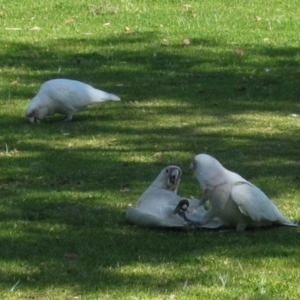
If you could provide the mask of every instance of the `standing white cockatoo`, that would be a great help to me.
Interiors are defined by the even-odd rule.
[[[210,207],[204,217],[196,223],[203,228],[208,223],[215,218],[219,218],[225,226],[235,226],[237,231],[244,231],[246,227],[254,227],[269,226],[273,224],[278,224],[290,226],[299,226],[293,222],[282,214],[275,205],[260,189],[237,174],[226,169],[214,158],[206,154],[200,154],[195,157],[193,162],[190,166],[204,193],[204,197],[201,202],[204,204],[206,200],[210,200]],[[175,210],[188,221],[188,215],[184,212],[188,206],[186,200],[182,200]],[[189,222],[195,225],[195,222]]]
[[[54,79],[45,82],[40,88],[36,96],[32,98],[26,109],[26,116],[31,123],[42,120],[45,116],[59,113],[66,116],[64,121],[71,121],[74,113],[85,108],[90,105],[110,101],[120,101],[120,98],[115,95],[96,89],[89,85],[79,81],[67,79]]]
[[[129,206],[126,210],[126,215],[129,221],[138,225],[152,227],[182,227],[189,224],[175,212],[175,209],[182,198],[177,195],[177,191],[180,181],[182,172],[178,166],[168,166],[162,170],[158,176],[140,197],[137,203],[136,207]],[[188,203],[189,207],[186,211],[186,215],[193,220],[197,220],[201,219],[205,212],[204,208],[199,204],[201,204],[200,200],[190,200],[189,198]],[[218,223],[211,222],[211,228],[217,227]]]

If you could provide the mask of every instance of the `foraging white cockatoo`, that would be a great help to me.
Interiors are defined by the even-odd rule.
[[[126,215],[129,221],[138,225],[152,227],[182,227],[189,224],[174,211],[181,199],[177,194],[177,190],[180,182],[182,172],[178,166],[169,166],[164,168],[154,181],[139,198],[136,207],[129,206],[126,210]],[[186,215],[192,220],[197,220],[201,219],[205,212],[204,208],[200,204],[200,200],[189,199],[188,202],[189,207],[186,211]],[[214,222],[210,222],[212,228],[217,227],[217,226]]]
[[[66,79],[54,79],[45,82],[40,88],[36,96],[32,98],[26,109],[26,116],[31,123],[42,120],[45,116],[54,114],[55,113],[59,113],[66,116],[64,121],[71,121],[74,113],[90,105],[110,101],[120,101],[120,98],[115,95],[96,89],[89,85],[79,81]]]
[[[269,226],[273,224],[278,224],[290,226],[299,226],[293,222],[282,214],[275,205],[260,189],[237,174],[226,169],[214,158],[206,154],[198,154],[195,158],[190,167],[193,171],[194,176],[196,177],[204,193],[203,204],[206,200],[210,200],[210,207],[204,217],[199,221],[197,225],[203,225],[200,227],[205,227],[205,224],[210,222],[214,218],[219,218],[225,226],[235,226],[237,231],[244,231],[246,227],[254,227]],[[175,210],[187,220],[188,218],[187,214],[184,214],[187,204],[186,200],[182,200]],[[195,224],[194,222],[189,222]]]

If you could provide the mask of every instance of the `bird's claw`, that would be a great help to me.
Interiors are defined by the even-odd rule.
[[[186,226],[193,226],[197,227],[201,225],[199,222],[196,222],[191,220],[187,218],[186,213],[189,206],[189,201],[187,199],[184,199],[180,200],[177,206],[174,211],[174,214],[178,214],[181,217],[187,222]]]
[[[187,210],[189,206],[189,201],[187,199],[183,199],[181,200],[180,200],[177,206],[174,211],[174,214],[178,214],[179,216],[183,217],[183,216]]]

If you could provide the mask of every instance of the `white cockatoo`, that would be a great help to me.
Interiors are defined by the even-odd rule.
[[[162,170],[158,176],[140,197],[137,203],[136,207],[130,206],[126,208],[126,215],[129,221],[138,225],[150,227],[183,227],[189,223],[176,213],[175,209],[182,198],[177,195],[177,192],[181,177],[182,171],[178,166],[168,166]],[[205,212],[204,208],[199,204],[201,204],[200,200],[190,199],[188,201],[189,208],[185,211],[188,218],[195,221],[201,219]],[[218,227],[218,222],[214,221],[210,222],[211,228]]]
[[[246,227],[254,227],[269,226],[273,224],[278,224],[290,226],[299,226],[293,222],[282,214],[271,200],[257,187],[236,173],[230,171],[225,168],[214,158],[206,154],[200,154],[195,157],[193,162],[190,166],[204,193],[202,200],[203,205],[207,199],[210,201],[210,207],[204,217],[198,221],[197,225],[204,227],[208,223],[215,218],[220,219],[225,226],[235,226],[237,231],[244,231]],[[184,213],[188,205],[186,200],[182,200],[175,210],[188,221],[188,215]],[[196,224],[192,220],[191,224]]]
[[[74,113],[85,108],[90,105],[110,101],[121,101],[118,96],[96,89],[89,85],[79,81],[67,79],[54,79],[45,82],[40,88],[37,94],[31,100],[26,109],[26,116],[31,123],[42,120],[45,116],[59,113],[66,116],[64,121],[71,121]]]

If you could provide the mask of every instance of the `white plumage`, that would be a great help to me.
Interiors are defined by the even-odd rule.
[[[126,215],[129,221],[138,225],[152,227],[181,227],[189,224],[185,220],[175,213],[175,209],[182,198],[177,195],[177,191],[182,173],[180,168],[176,166],[165,167],[154,181],[140,197],[136,206],[136,207],[129,206],[126,210]],[[205,212],[204,207],[200,207],[200,200],[189,200],[189,208],[186,214],[192,220],[200,220]]]
[[[36,96],[32,98],[26,109],[26,116],[30,122],[38,121],[42,120],[45,116],[59,113],[66,116],[65,121],[71,121],[74,113],[83,109],[90,105],[110,101],[120,101],[120,98],[115,95],[96,89],[89,85],[79,81],[66,79],[54,79],[45,82],[40,88]]]
[[[282,214],[275,205],[260,189],[237,174],[226,169],[214,158],[205,154],[200,154],[195,157],[194,161],[190,166],[201,187],[204,192],[204,196],[202,203],[209,199],[211,205],[206,214],[199,223],[203,227],[214,218],[218,218],[222,221],[224,225],[236,227],[237,231],[243,231],[247,227],[253,227],[268,226],[275,223],[290,226],[299,226],[293,222]]]

